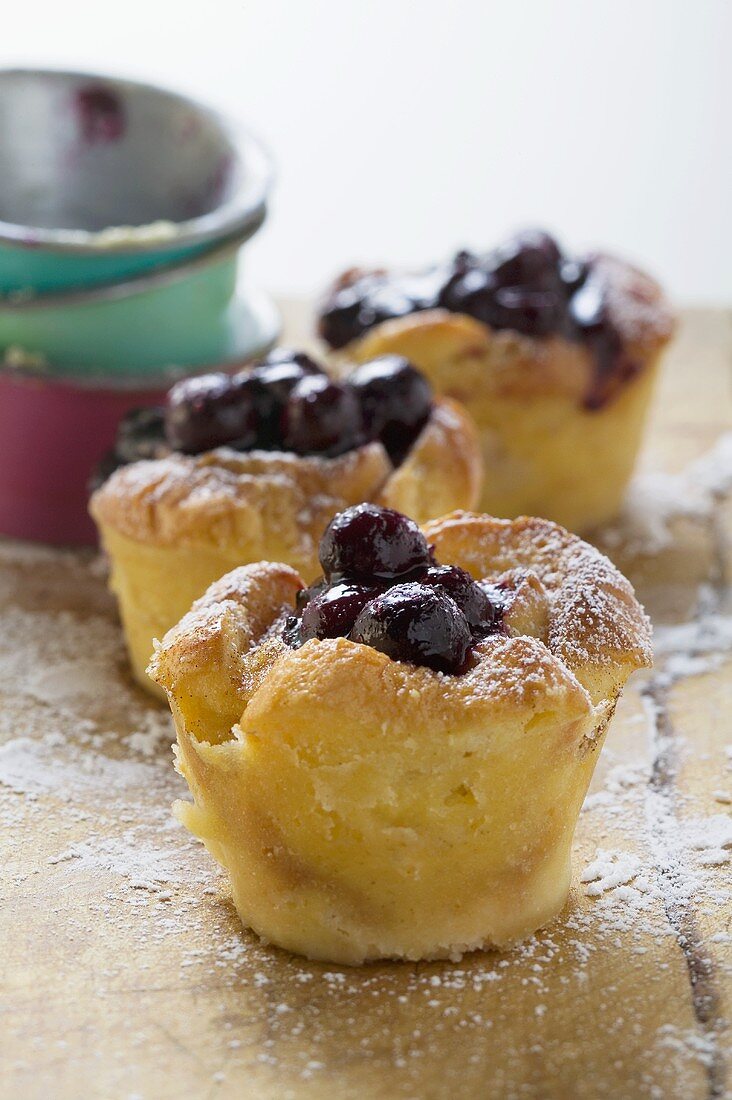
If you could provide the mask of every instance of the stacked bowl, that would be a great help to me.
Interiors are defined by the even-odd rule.
[[[258,142],[211,110],[184,97],[140,83],[70,72],[11,70],[0,72],[0,449],[0,534],[55,543],[92,543],[96,535],[86,511],[88,478],[112,442],[120,417],[132,407],[159,402],[175,377],[210,369],[232,369],[267,350],[278,336],[279,321],[270,301],[241,283],[241,248],[264,222],[270,179],[270,162]]]

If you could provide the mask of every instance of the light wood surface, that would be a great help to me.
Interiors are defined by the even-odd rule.
[[[660,656],[653,674],[634,677],[622,700],[580,822],[575,849],[576,883],[568,909],[554,925],[511,953],[471,955],[458,964],[382,965],[353,970],[304,962],[263,946],[239,927],[221,878],[204,852],[170,820],[169,804],[186,791],[172,769],[167,715],[131,684],[102,569],[87,555],[0,545],[0,831],[2,887],[0,918],[0,1095],[15,1098],[321,1098],[664,1098],[695,1100],[726,1095],[732,957],[728,798],[732,797],[732,601],[730,597],[732,510],[720,487],[713,509],[691,504],[696,483],[687,468],[732,426],[732,314],[701,311],[687,314],[666,367],[642,466],[677,474],[674,493],[689,483],[688,515],[674,521],[665,547],[650,555],[617,535],[603,540],[637,585],[672,656]],[[302,334],[302,311],[291,308],[290,339]],[[685,634],[667,628],[686,623]]]

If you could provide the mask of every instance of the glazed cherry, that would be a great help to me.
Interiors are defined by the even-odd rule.
[[[125,415],[118,426],[115,448],[115,455],[120,465],[158,457],[166,447],[165,432],[164,410],[156,405],[132,410]]]
[[[454,673],[462,669],[472,642],[470,629],[465,616],[454,601],[443,590],[414,582],[396,585],[368,602],[360,613],[350,634],[350,640],[371,646],[393,659],[427,666],[438,671]]]
[[[353,448],[361,438],[362,422],[360,406],[357,397],[351,388],[333,381],[323,374],[303,377],[292,390],[283,411],[281,425],[281,438],[284,449],[303,455],[318,453],[333,456]]]
[[[240,449],[248,449],[254,445],[257,437],[257,414],[253,389],[247,377],[241,375],[234,378],[222,373],[214,373],[184,380],[175,384],[169,392],[165,414],[165,434],[171,448],[194,455],[227,444]]]
[[[593,384],[584,402],[586,409],[596,409],[602,407],[613,387],[625,378],[631,377],[636,369],[634,362],[624,353],[622,339],[609,313],[603,288],[590,273],[570,301],[570,314],[583,340],[593,356],[595,364],[595,375]]]
[[[525,335],[536,336],[544,336],[560,331],[565,327],[566,309],[564,296],[555,289],[538,290],[519,287],[500,287],[495,290],[494,309],[494,327],[501,329],[513,329]]]
[[[588,275],[589,267],[587,262],[580,260],[564,260],[560,266],[560,277],[567,293],[571,295],[575,293],[584,283]]]
[[[380,592],[378,587],[350,582],[342,582],[325,589],[306,604],[302,613],[300,631],[301,642],[304,642],[311,638],[322,638],[344,637],[350,632],[362,608]]]
[[[322,367],[307,353],[289,348],[276,348],[269,352],[256,366],[262,371],[266,368],[293,364],[300,368],[301,374],[318,374],[323,373]]]
[[[496,284],[492,273],[480,267],[473,267],[464,272],[460,272],[454,277],[447,281],[440,294],[439,304],[450,311],[465,313],[492,327],[496,327],[495,294]]]
[[[325,530],[320,543],[320,562],[327,577],[341,577],[368,582],[375,578],[390,580],[405,576],[418,570],[425,571],[432,563],[431,554],[425,539],[416,523],[398,512],[372,504],[360,504],[338,514]]]
[[[558,245],[550,235],[540,230],[526,230],[516,235],[493,252],[486,261],[497,285],[505,287],[529,287],[537,289],[555,285],[558,280],[559,268],[562,258]]]
[[[364,331],[364,326],[359,324],[359,316],[362,306],[362,296],[357,286],[344,286],[335,290],[321,310],[318,325],[318,334],[331,348],[339,349],[345,346],[360,332]]]
[[[395,464],[399,464],[428,418],[432,405],[432,390],[425,377],[405,357],[390,355],[375,359],[360,366],[349,376],[349,381],[361,403],[365,427],[370,438],[380,439]]]
[[[324,577],[310,586],[299,590],[296,596],[296,611],[301,612],[308,603],[327,588],[328,584]]]
[[[457,566],[437,565],[429,568],[421,580],[422,584],[438,588],[445,592],[452,598],[463,613],[474,636],[485,636],[500,627],[501,610],[493,604],[485,590],[464,570]]]
[[[277,448],[282,446],[281,433],[281,422],[284,408],[295,386],[305,378],[323,376],[323,371],[314,360],[304,353],[298,353],[279,348],[257,365],[247,374],[254,391],[258,422],[258,445],[265,448]]]

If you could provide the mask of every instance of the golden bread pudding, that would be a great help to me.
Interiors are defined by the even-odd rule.
[[[514,521],[458,512],[420,529],[394,511],[362,504],[334,517],[321,542],[322,580],[308,588],[288,565],[263,562],[236,569],[214,584],[156,649],[149,675],[167,691],[178,734],[178,766],[190,786],[194,803],[177,803],[177,815],[228,872],[240,920],[265,940],[308,957],[352,965],[380,958],[457,958],[468,950],[518,941],[552,919],[567,901],[571,846],[578,815],[619,694],[632,671],[651,663],[648,622],[626,579],[597,550],[548,520],[523,518]]]
[[[579,532],[608,521],[617,512],[636,459],[663,349],[671,337],[674,319],[659,287],[651,278],[618,259],[600,255],[568,260],[548,234],[535,231],[521,234],[486,256],[460,252],[451,262],[418,275],[352,270],[340,278],[325,301],[320,316],[320,333],[332,348],[345,350],[345,372],[356,362],[387,354],[405,355],[425,373],[437,393],[457,399],[468,409],[478,426],[485,465],[481,508],[497,516],[543,515]]]
[[[479,489],[480,455],[475,429],[466,412],[449,399],[434,398],[425,378],[403,359],[392,357],[367,364],[347,383],[334,382],[305,354],[279,351],[252,370],[233,376],[215,374],[180,382],[170,392],[166,410],[144,409],[122,426],[118,443],[90,506],[111,564],[111,584],[117,596],[134,674],[147,691],[153,687],[145,672],[154,645],[215,579],[238,565],[265,559],[286,562],[310,582],[318,573],[318,541],[330,518],[347,506],[367,499],[403,510],[423,522],[456,507],[474,507]]]

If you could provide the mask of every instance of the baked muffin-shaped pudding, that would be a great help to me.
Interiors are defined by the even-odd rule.
[[[286,565],[261,563],[235,570],[214,584],[158,647],[149,672],[168,694],[178,733],[178,762],[195,802],[177,804],[178,816],[228,871],[240,919],[266,940],[310,957],[351,964],[379,958],[456,958],[469,949],[515,942],[551,920],[565,903],[570,883],[570,851],[576,820],[619,693],[631,672],[650,663],[649,625],[628,583],[598,551],[549,521],[523,518],[512,522],[458,512],[424,529],[393,512],[363,504],[335,517],[320,544],[324,578],[308,589]]]
[[[91,498],[91,511],[112,565],[111,583],[118,599],[135,677],[150,691],[153,686],[145,674],[155,638],[161,638],[215,579],[235,566],[262,559],[284,561],[311,581],[318,572],[318,540],[331,517],[347,505],[370,499],[407,512],[421,523],[455,507],[474,507],[479,487],[480,459],[476,431],[466,412],[449,399],[435,398],[425,377],[404,359],[393,356],[362,365],[344,384],[334,381],[306,354],[279,350],[251,370],[236,375],[212,374],[180,382],[171,389],[166,409],[144,409],[122,424],[117,446],[101,473],[106,476]]]
[[[582,532],[609,520],[618,510],[637,455],[662,352],[673,331],[672,313],[655,281],[620,260],[599,254],[577,259],[564,256],[553,239],[541,231],[523,233],[489,254],[459,253],[452,261],[415,276],[385,271],[346,273],[331,291],[320,312],[320,334],[333,349],[344,349],[349,362],[395,353],[407,356],[428,376],[436,392],[456,398],[466,406],[478,425],[485,462],[481,508],[497,516],[542,515]]]

